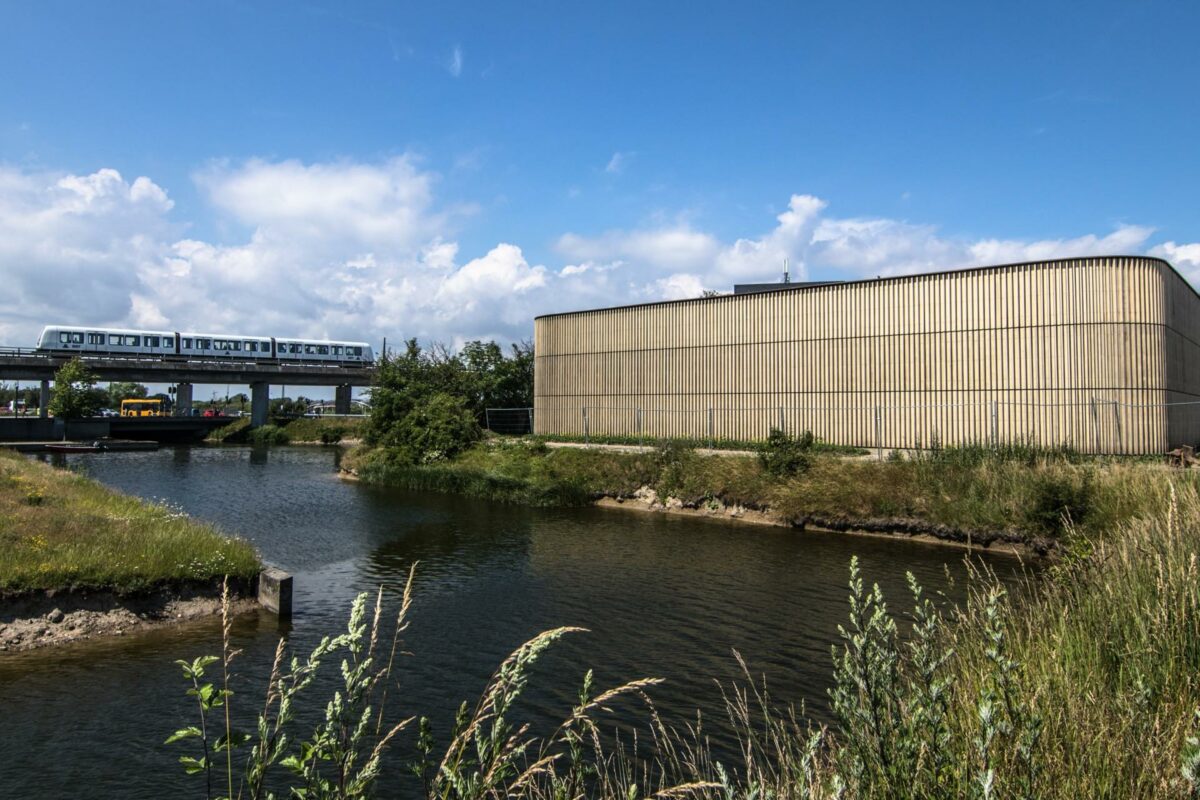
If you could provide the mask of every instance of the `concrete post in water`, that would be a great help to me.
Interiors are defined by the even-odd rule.
[[[42,380],[40,385],[39,406],[39,418],[48,418],[48,407],[51,399],[50,382],[47,380]]]
[[[193,401],[193,384],[185,382],[177,383],[176,389],[175,402],[175,416],[191,416]]]
[[[256,382],[251,385],[251,427],[258,427],[267,424],[269,416],[269,384],[265,382]]]
[[[258,590],[258,601],[261,606],[283,618],[289,618],[292,613],[293,585],[293,577],[277,568],[269,567],[260,572]]]
[[[338,385],[335,390],[335,414],[347,414],[351,413],[351,403],[352,387],[349,385]]]

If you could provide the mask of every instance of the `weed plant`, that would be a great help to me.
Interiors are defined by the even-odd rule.
[[[355,601],[347,634],[323,641],[309,658],[283,669],[281,644],[255,739],[231,729],[228,711],[230,650],[227,624],[222,658],[181,663],[202,723],[176,732],[194,748],[183,768],[208,777],[210,794],[258,798],[268,770],[281,771],[293,797],[367,797],[379,772],[405,763],[390,747],[412,753],[410,772],[424,797],[451,800],[494,798],[844,798],[851,800],[906,798],[1149,798],[1198,796],[1200,771],[1200,496],[1192,486],[1176,492],[1169,483],[1167,504],[1160,512],[1128,522],[1095,542],[1089,554],[1069,559],[1010,598],[987,573],[973,573],[970,600],[960,609],[935,603],[910,574],[911,611],[900,617],[891,610],[877,585],[868,586],[854,559],[850,565],[848,620],[832,650],[831,727],[806,722],[802,710],[776,704],[742,662],[744,681],[725,688],[726,718],[676,726],[662,720],[649,696],[658,680],[640,679],[600,692],[586,672],[577,703],[551,732],[539,736],[513,715],[538,659],[554,642],[580,629],[556,628],[527,641],[502,663],[475,704],[461,706],[445,749],[436,748],[429,719],[382,723],[392,662],[379,643],[380,600],[371,623],[366,622],[366,594]],[[342,681],[312,735],[296,736],[292,717],[323,660],[342,656]],[[604,732],[604,713],[624,696],[645,703],[645,724],[616,735]],[[724,726],[739,744],[735,756],[719,759],[707,744],[714,725]],[[396,629],[403,632],[413,584],[411,571]],[[205,683],[203,670],[220,661],[221,682]],[[236,773],[229,753],[240,751]]]

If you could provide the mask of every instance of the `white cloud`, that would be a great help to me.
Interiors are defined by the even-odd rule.
[[[460,45],[455,45],[453,49],[449,60],[447,64],[447,70],[453,77],[457,78],[461,76],[464,64],[464,58],[462,49]]]
[[[1169,261],[1179,270],[1181,274],[1191,282],[1193,286],[1200,286],[1200,243],[1178,244],[1172,240],[1150,249],[1149,254]]]
[[[622,172],[627,165],[632,155],[627,153],[615,152],[605,166],[605,172],[611,174],[618,174]]]
[[[531,262],[518,242],[499,242],[482,254],[462,254],[454,233],[473,210],[437,201],[437,176],[406,156],[374,163],[274,161],[211,164],[194,176],[226,239],[183,235],[168,192],[148,176],[128,180],[111,168],[80,175],[0,169],[0,343],[30,344],[41,326],[56,321],[270,334],[402,339],[410,336],[456,343],[479,336],[511,340],[529,337],[534,315],[624,303],[699,296],[704,289],[728,290],[733,283],[776,280],[786,257],[796,278],[853,278],[1077,255],[1147,252],[1167,258],[1192,280],[1200,279],[1200,243],[1167,242],[1150,248],[1152,228],[1123,225],[1108,233],[1044,241],[946,236],[934,226],[893,219],[830,216],[824,199],[798,193],[759,235],[724,239],[685,218],[591,235],[565,233],[554,244],[560,263],[550,266]]]

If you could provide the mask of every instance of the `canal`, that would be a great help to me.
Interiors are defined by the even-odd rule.
[[[600,687],[647,675],[667,679],[652,692],[658,708],[669,719],[686,720],[702,708],[709,733],[721,746],[719,682],[739,677],[732,651],[738,650],[778,701],[804,705],[823,719],[837,625],[845,619],[847,565],[857,553],[868,581],[879,582],[895,608],[906,606],[905,570],[912,571],[926,587],[958,600],[964,596],[967,570],[961,550],[915,542],[796,532],[713,520],[593,508],[554,510],[501,506],[459,497],[373,488],[337,478],[337,448],[293,447],[271,449],[181,447],[153,452],[71,456],[70,466],[119,490],[168,503],[252,541],[267,560],[296,575],[295,617],[285,629],[268,613],[241,616],[235,625],[237,709],[259,708],[273,651],[281,634],[300,653],[342,628],[353,596],[386,585],[392,613],[408,566],[420,561],[406,650],[389,696],[389,718],[427,714],[443,738],[461,701],[474,701],[494,669],[510,651],[541,630],[569,624],[590,630],[564,639],[539,665],[520,717],[544,731],[567,715],[587,668],[594,669]],[[203,621],[173,629],[0,658],[0,797],[35,796],[44,798],[204,796],[200,781],[183,776],[177,758],[192,751],[162,742],[176,728],[192,723],[192,704],[175,660],[218,651],[219,625]],[[384,766],[383,796],[412,796],[418,786],[402,767],[412,751],[410,737],[401,742]],[[312,710],[322,708],[334,685],[336,665],[327,663],[327,672],[309,695]],[[985,562],[1005,576],[1018,569],[1014,559],[990,556]],[[617,719],[628,723],[645,716],[637,707],[616,709]]]

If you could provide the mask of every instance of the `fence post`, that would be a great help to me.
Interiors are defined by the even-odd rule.
[[[875,408],[875,435],[877,450],[877,459],[882,462],[882,449],[881,426],[881,413],[880,406],[876,405]]]
[[[644,446],[643,425],[643,410],[638,406],[636,413],[636,420],[639,442],[639,446]]]
[[[585,441],[585,445],[589,444],[589,431],[587,407],[582,405],[581,409],[583,433]]]
[[[786,427],[784,409],[781,405],[779,408],[779,427],[780,431],[786,433],[787,430]]]
[[[1115,400],[1112,403],[1114,413],[1115,433],[1115,440],[1113,450],[1114,453],[1119,453],[1124,454],[1127,449],[1123,440],[1119,408],[1120,402]]]
[[[1092,424],[1094,432],[1095,446],[1095,454],[1100,455],[1100,433],[1096,405],[1096,399],[1093,395],[1090,400]]]
[[[490,409],[485,408],[485,428],[490,431],[492,430],[490,424]]]
[[[715,448],[715,443],[714,410],[711,404],[708,408],[708,431],[710,442],[710,447]]]
[[[531,407],[527,409],[529,429],[529,434],[532,435],[534,434],[534,409]]]
[[[992,441],[993,449],[998,449],[998,403],[994,398],[991,404],[991,423]]]

